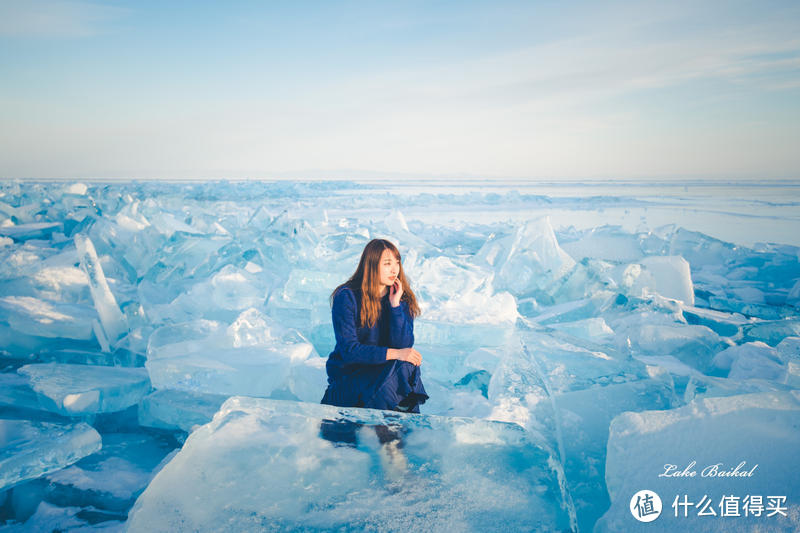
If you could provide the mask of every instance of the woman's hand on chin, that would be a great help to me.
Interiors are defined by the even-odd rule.
[[[394,359],[408,362],[420,367],[422,360],[422,356],[416,349],[412,348],[394,349],[390,347],[387,351],[387,360],[392,360]]]
[[[402,284],[399,279],[395,278],[394,282],[389,288],[389,297],[390,303],[392,307],[396,307],[400,305],[401,298],[403,294],[403,288]]]

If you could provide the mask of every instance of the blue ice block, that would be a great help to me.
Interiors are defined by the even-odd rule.
[[[175,457],[155,477],[129,514],[128,531],[252,531],[256,530],[429,531],[500,531],[565,530],[571,527],[561,483],[553,467],[553,457],[534,442],[522,428],[513,424],[465,418],[451,418],[233,396],[226,401],[210,423],[195,430]]]
[[[155,391],[141,399],[139,406],[138,415],[140,425],[150,427],[172,430],[179,429],[190,433],[196,426],[208,423],[228,396],[190,391],[164,389]]]
[[[34,479],[67,466],[101,449],[101,439],[97,431],[85,423],[69,424],[61,424],[37,421],[0,419],[0,492],[28,479]]]
[[[757,531],[798,531],[800,527],[800,483],[796,472],[800,469],[800,455],[796,452],[800,446],[800,396],[797,391],[745,394],[712,398],[699,398],[678,409],[623,413],[612,420],[607,450],[606,482],[612,505],[595,526],[595,532],[618,531],[717,531],[722,532]],[[650,523],[639,522],[631,510],[633,497],[642,489],[658,494],[662,504],[661,515]],[[744,499],[752,500],[754,496],[760,498],[764,511],[758,516],[744,514]],[[783,513],[767,511],[770,496],[783,497]],[[731,504],[723,504],[724,497]]]
[[[137,403],[150,389],[150,383],[147,372],[144,368],[129,368],[53,363],[24,365],[18,370],[19,374],[27,376],[33,389],[37,394],[41,408],[67,416],[78,416],[99,413],[119,411]]]

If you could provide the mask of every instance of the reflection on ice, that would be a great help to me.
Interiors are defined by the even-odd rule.
[[[199,531],[249,531],[255,529],[355,530],[372,529],[391,531],[456,529],[490,531],[529,530],[562,530],[570,526],[560,485],[548,454],[518,426],[469,419],[433,417],[241,397],[233,397],[224,404],[211,422],[193,432],[176,457],[158,474],[138,500],[128,519],[129,531],[151,531],[155,529],[189,529]]]

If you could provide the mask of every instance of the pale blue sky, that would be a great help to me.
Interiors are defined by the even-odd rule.
[[[231,178],[405,176],[513,178],[777,178],[800,179],[800,1],[646,2],[160,2],[0,1],[0,178]]]

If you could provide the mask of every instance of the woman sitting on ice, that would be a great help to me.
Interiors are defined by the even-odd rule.
[[[419,315],[419,307],[402,269],[400,253],[390,241],[375,238],[367,244],[362,253],[357,269],[350,279],[335,289],[332,294],[332,315],[336,344],[327,361],[328,386],[321,403],[345,407],[362,407],[419,413],[419,407],[428,397],[422,384],[420,369],[422,355],[413,348],[413,318]]]

